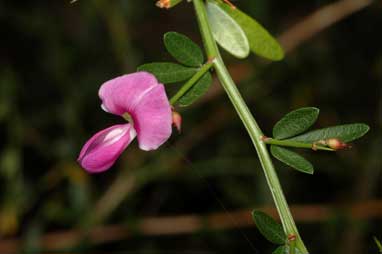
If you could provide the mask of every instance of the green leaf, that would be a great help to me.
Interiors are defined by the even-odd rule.
[[[366,134],[370,129],[368,125],[361,123],[357,123],[353,124],[348,124],[331,127],[315,130],[292,138],[287,140],[299,141],[300,142],[311,143],[332,138],[336,138],[344,142],[350,142],[359,138]]]
[[[241,11],[237,8],[234,9],[220,0],[218,0],[218,5],[235,20],[241,26],[245,33],[248,39],[250,45],[250,49],[256,54],[269,59],[277,61],[283,59],[284,55],[283,49],[277,41],[277,40],[272,37],[264,27],[255,20],[246,14]]]
[[[146,71],[151,73],[156,76],[156,77],[160,82],[165,84],[170,83],[174,83],[184,81],[190,78],[197,72],[197,68],[184,67],[184,66],[178,64],[166,62],[157,62],[155,63],[150,63],[142,65],[138,67],[138,71]]]
[[[294,152],[279,146],[272,145],[271,148],[271,153],[275,158],[293,168],[299,171],[305,173],[312,174],[314,173],[314,169],[312,164],[303,157],[300,155]]]
[[[211,28],[213,35],[218,44],[231,54],[238,58],[244,58],[248,56],[250,52],[250,48],[248,40],[246,35],[243,30],[231,16],[230,16],[214,2],[208,1],[207,4],[207,12],[208,18]]]
[[[316,121],[319,114],[319,109],[312,107],[308,107],[304,108],[301,108],[293,111],[287,114],[280,120],[276,123],[273,129],[273,134],[274,138],[279,139],[283,139],[292,137],[304,132],[313,125]]]
[[[272,254],[288,254],[288,249],[284,244],[283,246],[279,246],[277,249],[272,252]]]
[[[253,219],[257,227],[263,236],[268,240],[273,243],[278,244],[285,244],[286,238],[286,236],[281,225],[282,224],[277,223],[274,219],[263,212],[259,211],[253,211],[252,214]]]
[[[169,32],[164,35],[164,42],[165,46],[168,51],[176,60],[185,65],[193,67],[198,67],[203,64],[204,59],[202,51],[199,46],[186,36],[176,32]]]
[[[183,107],[188,106],[195,102],[196,100],[207,92],[209,88],[212,83],[212,77],[211,75],[208,71],[207,73],[203,75],[187,93],[178,100],[179,105]]]

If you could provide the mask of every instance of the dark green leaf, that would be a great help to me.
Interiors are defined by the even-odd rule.
[[[198,67],[203,64],[204,59],[202,51],[199,46],[186,36],[176,32],[169,32],[164,35],[164,42],[165,46],[168,51],[176,60],[185,65],[194,67]]]
[[[264,237],[271,242],[275,244],[285,244],[286,238],[286,236],[281,225],[274,220],[274,219],[263,212],[259,211],[253,211],[252,214],[253,219],[257,227]]]
[[[235,20],[241,26],[245,33],[248,39],[250,46],[251,50],[255,53],[263,57],[267,58],[271,60],[280,60],[284,57],[284,53],[282,48],[278,42],[272,37],[264,27],[255,20],[246,14],[241,11],[237,8],[234,9],[220,0],[219,1],[218,5]]]
[[[173,63],[165,62],[157,62],[155,63],[150,63],[142,65],[138,67],[138,71],[146,71],[151,73],[156,76],[157,79],[162,83],[166,84],[170,83],[174,83],[184,81],[190,78],[197,72],[196,68],[185,67],[181,65]]]
[[[272,252],[272,254],[288,254],[288,249],[284,244],[283,246],[279,246],[277,249]]]
[[[316,130],[291,138],[290,140],[308,143],[311,143],[332,138],[336,138],[344,142],[350,142],[361,137],[367,133],[370,129],[368,125],[361,123],[357,123],[353,124],[349,124],[330,127]]]
[[[287,114],[280,120],[276,123],[273,129],[273,134],[274,138],[278,139],[282,139],[289,138],[304,132],[315,123],[319,114],[319,109],[312,107],[307,107],[305,108],[301,108],[293,111]]]
[[[294,152],[279,146],[272,145],[271,148],[271,153],[275,158],[293,168],[304,173],[312,174],[314,173],[314,169],[312,164],[303,157],[300,155]]]
[[[237,58],[244,58],[248,56],[250,52],[250,48],[248,40],[246,35],[243,30],[231,16],[230,16],[214,2],[208,0],[207,5],[207,13],[212,32],[215,39],[221,47],[222,47]]]
[[[211,74],[208,72],[202,76],[195,84],[184,96],[179,99],[179,105],[184,107],[190,105],[196,101],[196,100],[207,92],[209,88],[212,83],[212,78]]]

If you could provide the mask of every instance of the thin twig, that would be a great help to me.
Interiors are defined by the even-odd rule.
[[[306,41],[323,30],[351,15],[354,13],[359,11],[370,5],[374,1],[370,0],[343,0],[328,5],[321,8],[311,14],[295,25],[289,29],[278,38],[284,49],[286,53],[292,51],[298,46],[299,46]]]

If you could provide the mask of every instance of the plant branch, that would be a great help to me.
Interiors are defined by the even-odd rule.
[[[256,122],[227,70],[225,65],[220,55],[215,41],[214,40],[210,29],[204,4],[202,0],[193,0],[198,22],[208,56],[211,57],[215,57],[214,64],[218,77],[222,85],[243,123],[246,128],[257,151],[268,185],[270,189],[283,226],[284,230],[287,235],[296,235],[296,246],[302,253],[306,254],[308,252],[299,234],[284,195],[277,175],[265,143],[260,138],[264,135]]]
[[[204,64],[192,78],[186,82],[170,100],[171,105],[174,105],[181,97],[187,93],[202,76],[213,66],[213,62],[211,61],[209,61],[205,64]]]
[[[278,40],[284,49],[285,53],[293,52],[300,45],[310,38],[321,32],[330,26],[354,13],[363,9],[370,5],[373,1],[369,0],[362,0],[358,4],[352,0],[342,0],[322,7],[316,10],[304,18],[299,22],[295,24],[282,33],[278,38]],[[224,122],[231,118],[231,115],[227,116],[228,112],[219,110],[213,115],[214,121],[209,120],[201,123],[199,127],[187,135],[183,137],[183,141],[180,142],[180,147],[187,147],[187,151],[196,140],[201,140],[203,135],[216,131],[214,128],[218,128]],[[251,75],[252,69],[248,64],[239,63],[237,64],[231,65],[230,71],[235,80],[239,81],[247,78]],[[221,94],[222,89],[218,86],[213,86],[208,93],[195,103],[199,105],[211,100]],[[324,16],[331,20],[331,23],[328,23],[324,26],[316,22],[312,22],[315,16]],[[257,98],[261,92],[264,92],[264,88],[256,94]],[[115,182],[119,182],[120,176],[117,176]],[[143,154],[137,154],[134,156],[143,156]],[[272,62],[265,62],[266,65]],[[109,27],[110,31],[114,30]],[[208,128],[208,132],[204,131]],[[110,209],[110,213],[114,210]],[[113,40],[118,39],[113,37]],[[121,40],[125,43],[126,40]],[[332,11],[334,8],[335,12]]]

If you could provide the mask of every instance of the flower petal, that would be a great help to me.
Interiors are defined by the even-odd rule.
[[[124,150],[130,143],[134,139],[136,135],[134,128],[132,128],[130,124],[121,124],[112,126],[97,133],[90,139],[86,143],[82,149],[78,158],[78,161],[83,168],[91,173],[95,173],[104,171],[110,168]]]
[[[163,85],[159,84],[144,95],[140,102],[136,106],[133,112],[130,112],[134,122],[134,127],[137,133],[138,142],[141,149],[147,151],[156,149],[166,141],[170,137],[172,130],[172,111]]]
[[[107,112],[118,115],[123,115],[124,113],[132,111],[134,108],[140,101],[151,89],[155,87],[159,84],[155,76],[147,72],[137,72],[130,74],[121,76],[108,81],[104,83],[101,87],[99,91],[99,96],[102,101],[102,108]]]

